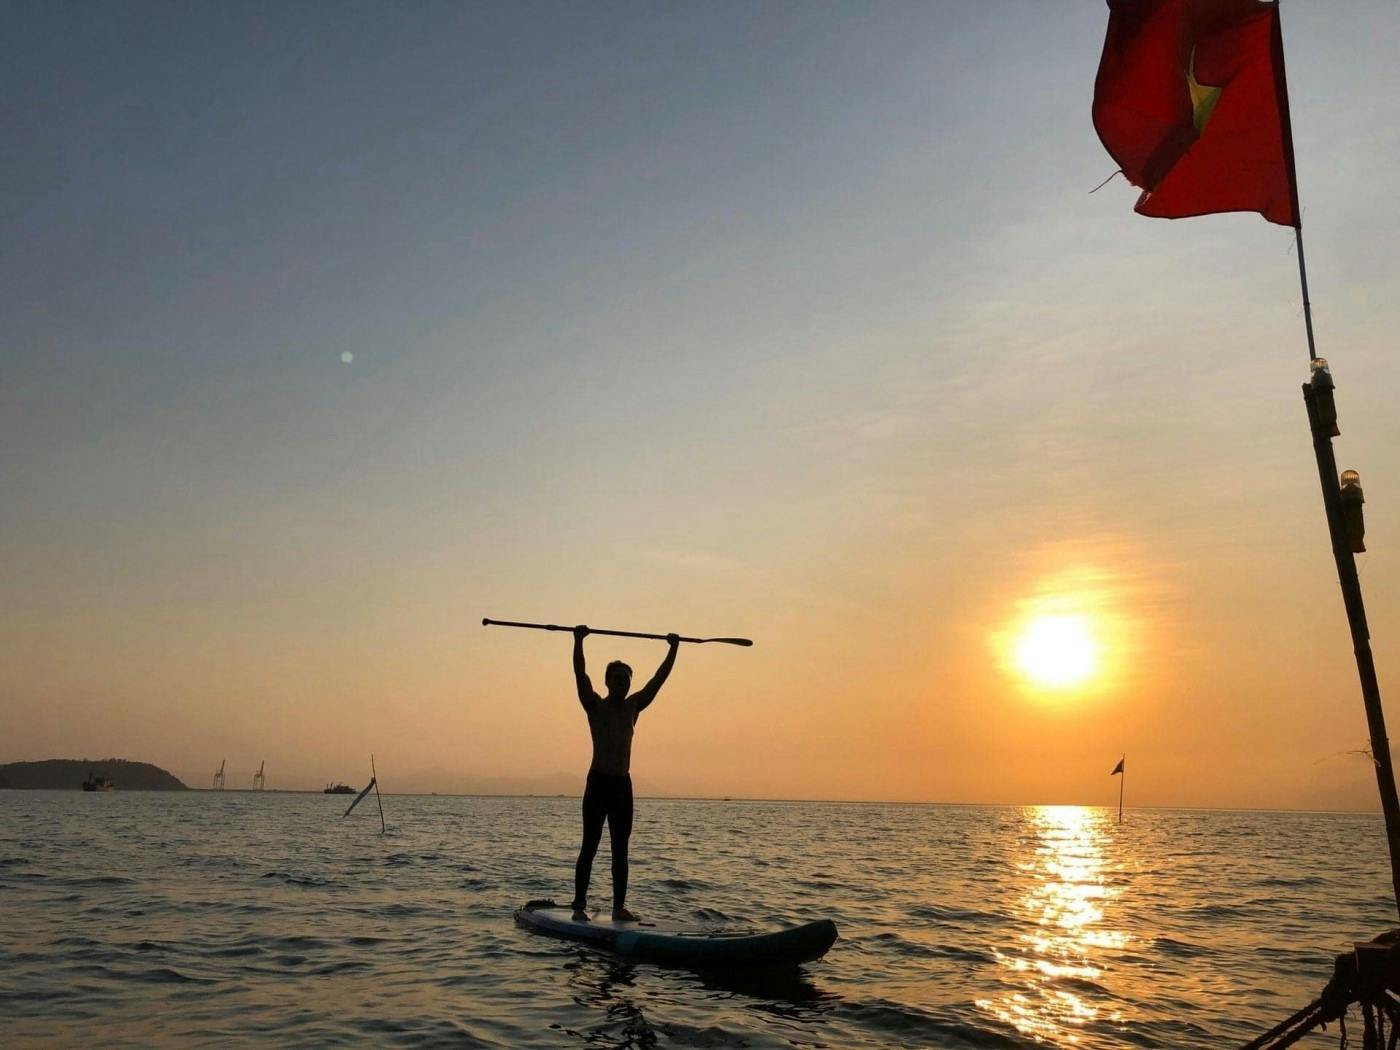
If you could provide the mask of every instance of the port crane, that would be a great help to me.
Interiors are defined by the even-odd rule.
[[[214,790],[224,790],[225,784],[225,768],[226,760],[221,760],[221,764],[213,779]]]
[[[265,759],[260,764],[260,768],[254,775],[253,781],[255,790],[265,790]]]

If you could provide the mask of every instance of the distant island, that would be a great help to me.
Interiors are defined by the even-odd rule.
[[[91,776],[109,778],[118,791],[152,791],[187,790],[187,786],[172,774],[153,764],[122,759],[109,758],[99,760],[53,759],[40,761],[0,764],[0,789],[39,789],[82,790],[83,782]]]

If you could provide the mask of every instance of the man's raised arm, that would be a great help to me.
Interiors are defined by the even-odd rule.
[[[598,702],[598,698],[592,687],[586,671],[583,641],[590,631],[586,625],[579,625],[574,628],[574,637],[573,662],[578,698],[584,708],[588,709]]]
[[[679,643],[678,635],[671,633],[666,636],[669,647],[668,653],[649,682],[636,695],[638,714],[651,704],[672,670],[677,654]]]

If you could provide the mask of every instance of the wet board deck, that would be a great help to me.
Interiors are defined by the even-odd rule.
[[[717,932],[692,926],[647,920],[636,922],[615,922],[604,912],[586,922],[572,919],[572,910],[549,901],[533,901],[516,911],[515,918],[520,924],[546,934],[578,941],[637,960],[700,969],[711,967],[742,968],[768,968],[789,967],[816,960],[828,951],[837,938],[837,928],[831,920],[820,920],[795,927],[765,932]]]

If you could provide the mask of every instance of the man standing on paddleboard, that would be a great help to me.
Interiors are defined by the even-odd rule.
[[[576,866],[573,919],[587,921],[587,896],[593,861],[600,843],[605,820],[609,828],[612,864],[614,920],[635,921],[637,917],[625,908],[628,874],[628,847],[633,821],[633,795],[630,774],[630,758],[634,727],[640,713],[651,704],[673,668],[680,640],[676,633],[666,635],[669,651],[650,681],[639,692],[629,695],[632,669],[620,660],[609,663],[605,671],[606,697],[596,695],[586,671],[583,642],[590,629],[583,624],[574,628],[573,664],[579,700],[587,715],[593,746],[593,756],[582,801],[583,839]]]

